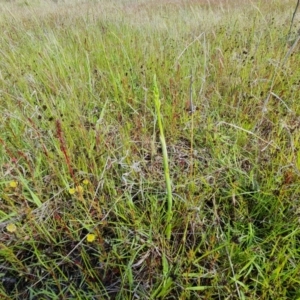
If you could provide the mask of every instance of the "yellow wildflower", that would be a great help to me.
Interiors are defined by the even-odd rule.
[[[76,186],[76,192],[80,193],[81,195],[83,193],[84,189],[83,187],[79,185],[80,186]]]
[[[91,233],[87,234],[87,238],[86,236],[87,242],[92,242],[96,239],[96,235]]]
[[[81,182],[85,185],[88,185],[89,184],[89,180],[87,179],[85,179]]]
[[[12,188],[16,188],[18,186],[18,182],[13,180],[14,181],[10,181],[9,186]]]
[[[9,223],[8,225],[7,223],[6,229],[8,232],[13,233],[17,230],[17,228],[15,224],[11,223]]]
[[[73,193],[74,195],[76,191],[75,188],[70,188],[69,190],[69,194],[73,195]]]

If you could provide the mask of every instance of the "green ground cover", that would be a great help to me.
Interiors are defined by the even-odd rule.
[[[300,299],[300,188],[299,184],[300,152],[300,54],[296,44],[299,22],[296,17],[291,36],[287,39],[295,1],[272,0],[268,1],[208,1],[182,0],[162,1],[97,0],[57,2],[31,1],[0,2],[0,299],[296,299]]]

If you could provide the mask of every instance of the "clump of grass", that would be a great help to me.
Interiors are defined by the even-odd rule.
[[[73,2],[56,3],[27,1],[0,5],[1,51],[0,70],[0,106],[2,115],[0,126],[0,298],[7,299],[82,299],[299,299],[299,194],[299,76],[297,51],[289,51],[286,39],[290,24],[292,1],[253,1],[250,7],[248,1],[177,1],[174,5],[168,1],[101,1],[91,3]],[[198,109],[190,111],[191,104]]]

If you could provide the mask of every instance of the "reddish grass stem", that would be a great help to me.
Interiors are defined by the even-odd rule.
[[[71,165],[71,161],[67,151],[67,149],[64,137],[63,138],[63,133],[60,120],[56,120],[56,131],[58,139],[60,144],[60,148],[64,155],[68,168],[70,174],[74,181],[75,181],[74,173]]]

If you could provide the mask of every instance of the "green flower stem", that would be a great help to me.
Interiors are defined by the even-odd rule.
[[[167,191],[167,212],[166,219],[167,223],[166,232],[166,236],[168,240],[171,238],[171,234],[172,226],[171,224],[173,212],[172,211],[172,206],[173,202],[172,195],[171,182],[169,169],[168,158],[167,148],[164,134],[162,122],[162,118],[160,112],[160,108],[161,104],[159,96],[159,91],[157,86],[156,75],[154,75],[153,92],[155,107],[156,115],[160,133],[160,140],[162,148],[163,156],[164,173]]]

